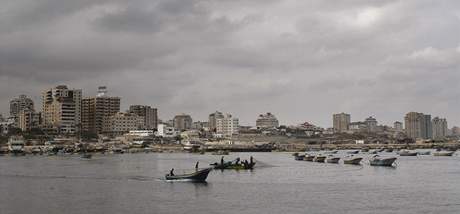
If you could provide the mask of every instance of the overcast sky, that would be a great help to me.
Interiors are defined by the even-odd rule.
[[[337,1],[311,0],[82,0],[0,0],[0,112],[7,116],[10,98],[23,94],[33,97],[40,111],[40,91],[58,84],[66,84],[72,88],[82,88],[85,96],[95,96],[98,85],[107,85],[110,95],[121,96],[123,110],[131,104],[144,104],[158,107],[161,119],[169,119],[178,113],[190,113],[195,120],[206,120],[208,114],[217,110],[231,113],[240,118],[240,124],[254,124],[259,113],[270,112],[274,113],[282,124],[295,124],[307,121],[323,126],[332,126],[332,112],[349,112],[354,122],[372,115],[381,123],[390,124],[397,120],[402,121],[406,112],[417,111],[448,118],[449,126],[460,124],[460,1],[390,0],[365,1],[361,0]]]

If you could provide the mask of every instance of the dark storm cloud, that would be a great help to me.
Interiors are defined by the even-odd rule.
[[[354,0],[350,1],[296,0],[213,1],[209,0],[143,0],[121,1],[95,0],[68,1],[64,0],[4,0],[0,9],[0,100],[3,112],[7,112],[9,98],[22,93],[31,95],[38,101],[39,90],[58,84],[67,84],[71,87],[83,88],[86,95],[94,95],[97,85],[108,85],[111,94],[121,96],[125,107],[130,104],[149,104],[159,107],[161,118],[167,119],[180,112],[191,113],[195,119],[204,119],[210,111],[220,110],[235,114],[244,123],[251,123],[259,113],[269,111],[275,113],[283,123],[299,123],[306,120],[325,126],[330,125],[331,113],[345,111],[351,113],[354,121],[373,115],[385,123],[401,120],[406,111],[419,111],[448,117],[450,124],[460,124],[458,116],[460,68],[460,28],[460,3],[456,1],[440,1]]]

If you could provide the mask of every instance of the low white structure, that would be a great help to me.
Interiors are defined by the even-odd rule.
[[[179,135],[179,132],[174,129],[176,128],[166,125],[168,124],[158,124],[158,126],[157,130],[158,130],[156,134],[157,136],[166,137],[175,137]]]

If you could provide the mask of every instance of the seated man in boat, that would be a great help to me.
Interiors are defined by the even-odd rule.
[[[236,159],[236,163],[234,164],[238,165],[240,161],[240,157],[239,157],[237,158]]]
[[[169,173],[170,176],[174,176],[174,169],[173,167],[170,171],[170,175]]]

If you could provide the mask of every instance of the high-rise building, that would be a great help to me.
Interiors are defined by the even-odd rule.
[[[127,133],[132,130],[137,130],[142,128],[144,121],[142,117],[135,114],[129,113],[119,112],[115,114],[108,117],[104,120],[102,132],[105,134],[114,136],[121,135]]]
[[[191,116],[183,113],[183,114],[176,115],[174,118],[173,123],[174,128],[179,131],[182,131],[191,129],[192,127],[193,120],[192,120]]]
[[[217,119],[220,119],[224,117],[223,113],[218,111],[215,112],[210,114],[209,117],[209,123],[208,121],[210,131],[215,132],[216,130],[216,123]]]
[[[395,122],[394,123],[394,127],[393,127],[396,132],[402,132],[403,130],[403,123],[398,121],[397,121]]]
[[[153,108],[149,106],[141,105],[131,105],[129,108],[129,112],[137,115],[143,117],[144,121],[144,129],[156,129],[158,125],[158,112],[156,108]]]
[[[426,115],[422,113],[414,112],[410,112],[406,114],[405,119],[405,127],[406,135],[411,138],[415,139],[419,138],[424,139],[428,139],[432,138],[432,132],[431,115]]]
[[[345,132],[349,130],[349,126],[351,119],[351,118],[350,114],[342,113],[338,113],[340,114],[334,114],[333,117],[333,126],[334,132]]]
[[[453,130],[451,131],[453,136],[460,136],[460,127],[455,126],[451,129]]]
[[[441,139],[445,138],[448,134],[448,127],[447,120],[444,118],[435,117],[432,121],[433,139]]]
[[[82,131],[92,133],[98,134],[102,132],[104,123],[107,119],[120,111],[120,97],[111,97],[107,95],[107,89],[104,85],[98,88],[98,93],[96,97],[86,98],[82,99]]]
[[[279,126],[279,122],[277,118],[272,114],[269,112],[265,114],[260,114],[256,121],[256,126],[257,128],[266,129],[273,129],[278,127]]]
[[[35,128],[39,128],[40,127],[41,119],[41,114],[29,109],[22,109],[18,116],[18,128],[19,128],[23,131],[29,131]]]
[[[239,122],[238,118],[233,117],[231,114],[225,114],[223,118],[220,118],[216,120],[216,133],[219,134],[220,134],[225,137],[231,137],[234,135],[238,134],[239,128]]]
[[[376,119],[371,116],[371,117],[365,119],[365,122],[367,127],[367,131],[370,132],[375,132],[377,131],[377,127],[378,123]]]
[[[27,97],[26,95],[21,95],[17,98],[15,98],[10,101],[10,117],[18,117],[20,112],[23,110],[30,110],[34,111],[34,103],[32,99]]]
[[[81,119],[81,96],[82,92],[81,89],[70,89],[64,85],[60,85],[53,88],[42,91],[42,112],[43,128],[49,131],[54,131],[58,133],[75,133],[78,129]]]

